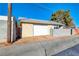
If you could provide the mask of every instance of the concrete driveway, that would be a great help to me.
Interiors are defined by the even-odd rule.
[[[8,47],[0,47],[0,55],[3,56],[48,56],[55,55],[62,51],[72,47],[78,44],[79,44],[79,36],[71,36],[67,38],[62,39],[64,38],[57,38],[59,39],[55,38],[57,39],[46,41],[48,40],[44,41],[33,42],[26,44],[20,44],[22,45],[16,44],[14,42],[14,44]]]

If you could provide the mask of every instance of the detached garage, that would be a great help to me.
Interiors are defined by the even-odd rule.
[[[23,18],[19,19],[20,21],[21,26],[22,30],[22,38],[27,37],[36,36],[40,36],[51,35],[50,31],[51,33],[51,29],[53,29],[55,25],[56,26],[62,25],[62,24],[55,22],[51,21],[47,21],[34,19],[31,20],[27,19],[21,19]]]

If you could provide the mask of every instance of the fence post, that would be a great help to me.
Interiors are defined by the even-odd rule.
[[[53,35],[53,30],[54,29],[50,28],[50,35],[54,36]]]
[[[71,36],[72,34],[72,28],[71,30]]]

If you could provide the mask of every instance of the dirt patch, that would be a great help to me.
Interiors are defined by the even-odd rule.
[[[7,43],[6,40],[8,39],[2,39],[4,40],[0,40],[0,47],[9,47],[13,44],[10,43]]]
[[[12,44],[11,43],[1,42],[0,43],[0,47],[10,47]]]
[[[65,36],[57,37],[49,36],[45,35],[47,36],[37,36],[27,37],[20,39],[17,41],[13,43],[14,44],[20,45],[25,44],[36,42],[43,41],[48,41],[53,40],[51,41],[60,40],[66,40],[71,37],[73,36]],[[8,44],[6,41],[2,41],[2,43],[0,40],[0,47],[10,47],[10,46],[13,44]]]
[[[43,41],[56,40],[61,39],[61,40],[69,38],[71,36],[65,36],[59,37],[47,36],[32,36],[34,37],[29,37],[23,38],[15,42],[15,44],[23,44],[35,42]]]

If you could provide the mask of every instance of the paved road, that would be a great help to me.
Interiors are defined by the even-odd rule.
[[[61,52],[54,55],[55,56],[79,56],[79,44],[71,48],[65,50]]]
[[[2,46],[0,49],[0,55],[3,56],[46,56],[47,54],[47,56],[51,55],[55,55],[62,51],[74,46],[79,44],[79,36],[70,36],[72,37],[62,39],[58,39],[47,41],[41,41],[39,42],[26,44],[20,45],[13,44],[12,46],[3,48]]]

